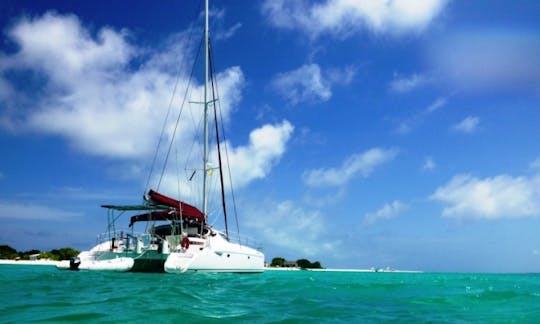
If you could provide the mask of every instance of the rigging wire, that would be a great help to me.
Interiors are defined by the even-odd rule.
[[[169,103],[167,111],[162,127],[154,155],[151,165],[150,171],[148,177],[143,194],[144,195],[149,188],[150,181],[153,173],[159,151],[166,127],[169,116],[171,111],[172,105],[177,88],[180,79],[181,71],[181,66],[178,70],[176,79],[172,94]]]
[[[228,151],[228,147],[226,139],[224,124],[220,100],[213,104],[217,104],[219,109],[218,109],[221,126],[221,133],[223,134],[225,153],[227,164],[228,174],[231,196],[233,204],[233,208],[237,232],[239,243],[240,241],[240,232],[238,218],[237,206],[234,191],[232,177],[232,172],[231,172],[229,156]],[[216,73],[215,72],[215,64],[212,64],[212,74],[215,78]],[[215,88],[218,99],[220,97],[219,93],[219,89],[217,86]],[[213,60],[212,50],[209,46],[210,56]],[[216,116],[216,130],[217,128],[217,118]]]
[[[224,188],[223,173],[221,153],[220,147],[219,128],[217,113],[216,95],[215,90],[216,86],[215,82],[215,70],[214,70],[212,54],[210,46],[209,47],[209,60],[211,73],[212,97],[213,101],[214,119],[215,125],[217,150],[219,167],[219,172],[220,176],[222,205],[224,217],[226,236],[229,240],[229,235],[227,217],[227,212],[226,205]]]
[[[166,127],[173,103],[174,98],[179,82],[182,70],[183,65],[180,65],[176,74],[176,78],[175,83],[165,118],[163,123],[158,141],[154,155],[151,165],[148,177],[143,194],[144,195],[149,188],[150,183],[154,170],[156,164],[159,151],[162,142]],[[197,16],[203,6],[201,1],[196,9],[195,16]],[[195,33],[190,33],[189,35],[188,44],[191,44]],[[163,171],[157,187],[158,190],[161,183],[161,179],[163,175]],[[191,71],[190,81],[193,74],[193,70]],[[197,51],[198,54],[201,51]],[[200,44],[199,47],[200,50]]]
[[[200,55],[200,49],[203,43],[202,38],[199,45],[199,50],[197,53],[190,75],[183,99],[180,109],[173,131],[167,152],[165,158],[161,174],[158,182],[157,189],[158,191],[161,184],[163,178],[170,153],[171,152],[175,137],[183,110],[187,99],[187,95],[192,82],[195,69],[197,63]]]

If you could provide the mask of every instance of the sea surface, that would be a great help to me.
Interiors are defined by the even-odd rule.
[[[89,272],[62,271],[50,266],[0,265],[0,323],[13,322],[60,322],[79,321],[100,323],[109,322],[185,323],[232,322],[292,323],[301,322],[344,322],[348,323],[391,322],[429,322],[444,323],[499,322],[540,323],[540,274],[467,274],[445,273],[370,273],[291,271],[270,271],[260,274],[204,274],[200,273],[180,275],[164,274]]]

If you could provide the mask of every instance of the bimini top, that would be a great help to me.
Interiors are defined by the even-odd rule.
[[[137,215],[131,217],[130,226],[139,221],[178,220],[182,218],[205,222],[205,216],[199,209],[194,206],[159,193],[153,190],[149,190],[148,194],[144,197],[148,204],[142,205],[101,205],[105,208],[121,211],[149,211],[145,213]]]

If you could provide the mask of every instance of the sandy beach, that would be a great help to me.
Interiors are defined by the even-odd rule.
[[[60,261],[46,260],[12,260],[0,259],[0,265],[4,264],[7,265],[25,265],[52,266],[56,266],[59,262]]]

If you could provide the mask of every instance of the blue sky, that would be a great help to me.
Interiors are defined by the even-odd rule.
[[[290,259],[306,257],[329,267],[368,268],[373,266],[432,271],[538,271],[540,267],[540,64],[540,4],[536,1],[341,1],[268,1],[217,1],[212,4],[212,37],[230,162],[241,231],[262,243],[268,260],[278,255]],[[96,235],[105,231],[106,213],[99,205],[141,203],[154,153],[176,80],[180,90],[185,86],[202,27],[199,1],[165,1],[158,5],[143,1],[120,2],[92,1],[5,1],[0,3],[1,40],[0,52],[0,242],[22,250],[36,248],[45,250],[65,246],[88,250],[94,243]],[[184,185],[177,185],[176,166],[167,170],[159,190],[197,204],[197,199]],[[197,123],[180,124],[176,145],[187,148]],[[172,107],[179,110],[181,100],[173,96]],[[193,116],[200,107],[190,105],[187,111]],[[149,177],[152,188],[158,182],[155,173]],[[172,124],[167,124],[165,137],[171,136]],[[220,218],[210,217],[221,228]],[[200,77],[193,84],[200,90]]]

